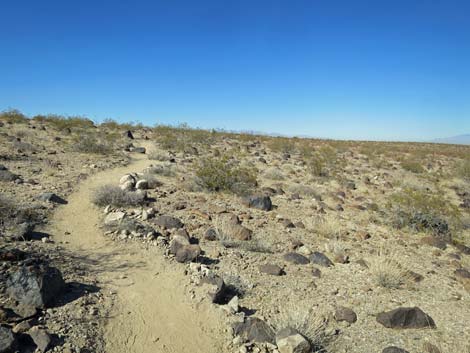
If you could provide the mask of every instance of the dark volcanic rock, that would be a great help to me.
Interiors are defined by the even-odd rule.
[[[333,265],[333,263],[327,256],[320,252],[313,252],[309,257],[309,258],[312,263],[326,267],[334,266]]]
[[[184,245],[179,248],[176,252],[175,258],[177,262],[184,263],[194,261],[201,253],[201,248],[196,244],[191,244],[189,245]]]
[[[28,267],[24,266],[11,274],[6,282],[6,294],[17,301],[22,305],[38,308],[42,308],[50,306],[61,292],[65,285],[60,271],[55,268],[45,265],[37,267]]]
[[[309,259],[304,256],[300,254],[294,252],[291,252],[287,253],[283,256],[284,260],[295,264],[299,264],[304,265],[309,263]]]
[[[433,319],[419,308],[417,307],[408,308],[404,307],[400,307],[391,311],[379,313],[376,319],[379,323],[386,327],[391,328],[405,329],[412,328],[435,328],[436,326]]]
[[[259,269],[261,273],[265,273],[270,275],[279,276],[283,274],[283,272],[282,268],[276,265],[272,264],[264,264],[259,266]]]
[[[243,199],[243,203],[247,206],[251,208],[255,208],[261,210],[269,211],[272,210],[272,204],[271,200],[269,196],[259,195],[255,195],[253,196],[247,197]]]
[[[346,307],[339,306],[336,310],[334,316],[336,321],[345,321],[349,323],[353,323],[357,321],[357,316],[355,312],[351,309]]]
[[[38,195],[37,199],[41,201],[48,202],[50,202],[60,204],[67,204],[67,201],[62,198],[54,193],[50,192],[46,192],[39,195]]]
[[[154,223],[166,229],[171,229],[176,228],[178,229],[183,227],[183,224],[180,219],[170,216],[157,216],[153,219],[153,223]]]
[[[235,334],[240,336],[248,341],[261,343],[265,342],[269,343],[274,344],[275,340],[275,334],[271,327],[265,322],[259,318],[249,317],[246,321],[242,323],[238,323],[234,325],[234,330]]]
[[[129,138],[130,139],[134,139],[134,137],[131,131],[130,130],[126,130],[128,131],[124,132],[123,137]]]
[[[19,176],[7,170],[0,170],[0,181],[14,181],[19,178]]]
[[[214,276],[208,276],[201,279],[200,285],[208,284],[212,286],[212,290],[208,292],[208,296],[211,300],[213,304],[214,303],[218,304],[223,302],[225,297],[227,293],[227,287],[221,277],[216,275],[212,275]]]

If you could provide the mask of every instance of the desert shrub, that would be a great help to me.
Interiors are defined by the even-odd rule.
[[[268,168],[263,174],[265,178],[272,180],[284,180],[285,178],[284,174],[277,168]]]
[[[293,194],[297,194],[302,197],[310,197],[320,201],[322,199],[320,194],[318,191],[311,187],[307,185],[299,184],[292,184],[287,187],[287,191]]]
[[[148,174],[150,175],[154,174],[169,177],[175,176],[176,174],[175,166],[172,164],[163,164],[161,165],[153,166],[149,167],[144,170],[144,174]]]
[[[296,145],[294,141],[292,139],[283,137],[277,137],[270,139],[267,144],[270,149],[274,152],[287,153],[292,153],[296,151]]]
[[[391,253],[388,254],[384,251],[380,251],[379,254],[368,259],[369,269],[372,277],[371,277],[375,284],[381,287],[389,289],[397,289],[409,282],[412,278],[409,272],[400,261],[401,256],[397,254]]]
[[[411,159],[404,159],[400,164],[403,169],[410,172],[420,174],[418,173],[422,173],[425,171],[422,165],[417,160]]]
[[[0,226],[3,226],[7,220],[11,217],[11,215],[16,209],[15,203],[9,198],[3,194],[0,194]]]
[[[306,226],[320,236],[327,239],[339,239],[341,236],[341,224],[339,219],[337,218],[325,216],[318,216],[311,218],[305,218]]]
[[[167,152],[164,152],[154,149],[150,150],[147,155],[148,159],[152,160],[163,161],[161,162],[169,161],[171,157],[169,155]]]
[[[437,235],[444,235],[449,233],[449,224],[457,226],[460,221],[460,212],[458,208],[443,198],[443,196],[432,194],[431,191],[411,188],[404,188],[404,189],[391,195],[387,203],[387,208],[392,212],[391,217],[391,222],[394,227],[399,228],[409,227],[416,231],[426,231],[431,232]]]
[[[29,120],[26,115],[25,115],[18,110],[14,109],[8,109],[10,110],[5,110],[0,113],[0,120],[13,124],[24,124],[28,123]]]
[[[45,115],[37,115],[32,118],[33,120],[45,123],[47,123],[54,128],[58,130],[73,129],[71,128],[82,129],[92,128],[95,126],[92,120],[85,117],[77,116],[64,116],[56,114],[49,114]]]
[[[155,126],[153,130],[156,136],[156,140],[160,147],[164,149],[191,154],[197,154],[197,148],[205,148],[209,146],[213,143],[217,133],[214,130],[210,131],[202,129],[194,128],[189,127],[187,124],[180,124],[179,126],[159,125]]]
[[[470,158],[459,163],[459,164],[457,168],[457,175],[463,179],[469,182],[470,182]]]
[[[145,197],[142,193],[122,190],[120,187],[112,185],[105,185],[97,189],[96,189],[92,197],[92,202],[98,206],[105,206],[109,205],[117,207],[134,206],[143,204],[145,200]]]
[[[248,192],[257,185],[257,173],[256,169],[243,167],[236,165],[233,160],[230,160],[226,157],[220,157],[201,161],[196,167],[195,172],[197,178],[196,182],[205,189],[212,192],[232,192],[236,194],[244,194]]]
[[[290,328],[295,330],[301,334],[304,338],[308,340],[312,347],[311,352],[325,353],[328,351],[328,347],[333,343],[334,337],[327,329],[328,319],[326,313],[315,310],[309,305],[296,302],[295,304],[291,304],[283,305],[280,309],[278,315],[273,318],[273,325],[277,333],[281,330]]]
[[[75,151],[83,153],[103,154],[108,154],[112,152],[112,148],[109,144],[99,141],[98,138],[90,134],[88,135],[81,135],[80,137],[76,138],[73,147]]]
[[[326,176],[327,174],[326,164],[325,160],[322,156],[317,153],[314,153],[306,162],[307,167],[311,174],[316,177]]]

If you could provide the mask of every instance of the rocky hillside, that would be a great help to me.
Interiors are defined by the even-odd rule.
[[[11,112],[2,116],[1,136],[2,164],[0,187],[2,192],[1,284],[0,305],[0,350],[75,352],[106,352],[106,316],[113,306],[95,275],[66,244],[43,232],[55,207],[67,207],[67,198],[82,181],[105,169],[129,164],[130,171],[100,186],[91,194],[92,208],[100,215],[102,231],[97,236],[109,239],[123,247],[164,258],[168,265],[185,273],[187,295],[195,304],[210,303],[225,323],[228,334],[224,352],[417,352],[468,352],[470,299],[470,147],[411,143],[346,142],[247,135],[187,128],[124,126],[111,122],[97,126],[84,120],[47,117],[20,119]],[[133,169],[133,155],[149,160],[143,169]]]

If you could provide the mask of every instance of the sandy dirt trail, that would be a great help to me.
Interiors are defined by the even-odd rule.
[[[116,292],[113,308],[105,328],[106,353],[145,353],[149,352],[176,353],[194,352],[207,353],[224,353],[224,342],[223,325],[213,307],[206,303],[200,303],[196,309],[185,293],[186,279],[181,265],[168,262],[157,248],[145,249],[141,244],[131,243],[118,243],[106,238],[99,226],[101,222],[102,212],[89,201],[94,190],[101,185],[113,183],[117,185],[121,176],[127,173],[141,171],[151,163],[145,155],[138,155],[129,166],[100,172],[81,183],[76,191],[68,197],[68,204],[59,207],[51,219],[49,232],[57,242],[65,242],[62,247],[82,258],[88,270],[94,272],[106,297],[111,297],[110,291]]]

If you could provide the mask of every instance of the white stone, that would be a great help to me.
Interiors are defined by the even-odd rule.
[[[143,190],[147,189],[149,188],[148,181],[143,179],[144,180],[140,180],[135,184],[136,188],[136,189]]]
[[[120,178],[119,184],[122,185],[128,182],[132,183],[132,186],[134,186],[136,181],[134,177],[128,174],[127,174]]]
[[[276,341],[277,346],[280,353],[306,353],[310,352],[311,347],[309,343],[302,335],[298,334],[294,334],[287,337],[277,340]]]
[[[123,220],[126,215],[126,213],[124,212],[111,212],[113,213],[109,213],[105,218],[104,223],[106,226],[113,226],[117,225]]]

